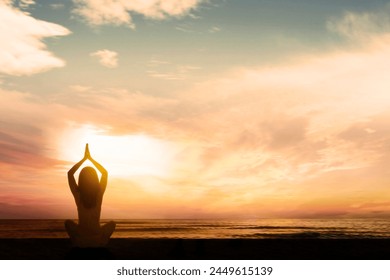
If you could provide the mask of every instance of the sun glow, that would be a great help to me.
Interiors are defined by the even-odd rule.
[[[70,129],[63,134],[64,136],[59,142],[59,153],[61,158],[68,161],[77,162],[83,157],[85,144],[89,143],[91,155],[106,168],[111,176],[119,177],[123,178],[133,176],[149,176],[164,177],[168,176],[172,168],[175,151],[174,146],[170,143],[152,137],[144,134],[117,136],[107,135],[105,130],[100,130],[93,126],[86,125]]]

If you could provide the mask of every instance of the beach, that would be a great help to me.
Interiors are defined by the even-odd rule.
[[[51,260],[81,259],[148,260],[173,260],[177,259],[190,260],[206,259],[213,260],[217,259],[260,260],[370,260],[388,259],[390,254],[390,239],[149,239],[117,238],[111,239],[106,248],[84,249],[72,248],[69,239],[60,238],[54,239],[37,238],[15,239],[0,239],[0,260]]]
[[[387,219],[373,220],[362,219],[338,220],[325,219],[301,220],[294,219],[280,220],[259,219],[255,220],[116,220],[117,227],[106,248],[92,249],[81,249],[73,248],[64,228],[64,220],[0,220],[0,259],[5,260],[35,260],[91,259],[144,260],[167,260],[182,259],[186,260],[209,259],[250,259],[295,260],[358,259],[366,260],[379,259],[388,259],[390,254],[390,223]]]

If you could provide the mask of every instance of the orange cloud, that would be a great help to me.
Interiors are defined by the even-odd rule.
[[[100,64],[108,68],[116,68],[118,65],[118,53],[116,52],[105,49],[101,50],[99,50],[90,54],[90,56],[95,57],[97,58]]]

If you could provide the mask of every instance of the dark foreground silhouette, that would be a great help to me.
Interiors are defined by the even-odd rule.
[[[191,260],[204,259],[208,260],[225,259],[272,260],[361,260],[370,260],[389,259],[390,245],[390,239],[136,239],[112,238],[107,248],[72,248],[69,239],[0,239],[0,259],[31,259],[48,260],[75,259],[80,260],[84,259],[151,260],[173,260],[178,259]]]
[[[93,159],[90,154],[89,149],[87,144],[85,149],[85,153],[83,159],[74,165],[68,172],[68,178],[69,186],[75,200],[78,212],[78,224],[71,220],[65,220],[65,226],[66,230],[69,235],[74,247],[85,248],[97,248],[106,246],[111,236],[115,229],[116,224],[112,221],[102,226],[100,224],[101,207],[104,193],[107,185],[108,174],[105,168]],[[91,161],[101,174],[100,182],[97,173],[93,167],[84,167],[79,174],[79,179],[77,184],[74,177],[75,173],[86,160]]]

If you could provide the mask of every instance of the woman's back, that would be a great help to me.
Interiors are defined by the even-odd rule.
[[[86,207],[80,199],[75,197],[75,199],[77,207],[79,223],[80,227],[84,228],[84,229],[93,231],[100,228],[100,223],[101,207],[103,195],[102,194],[97,197],[96,205],[92,207]]]

